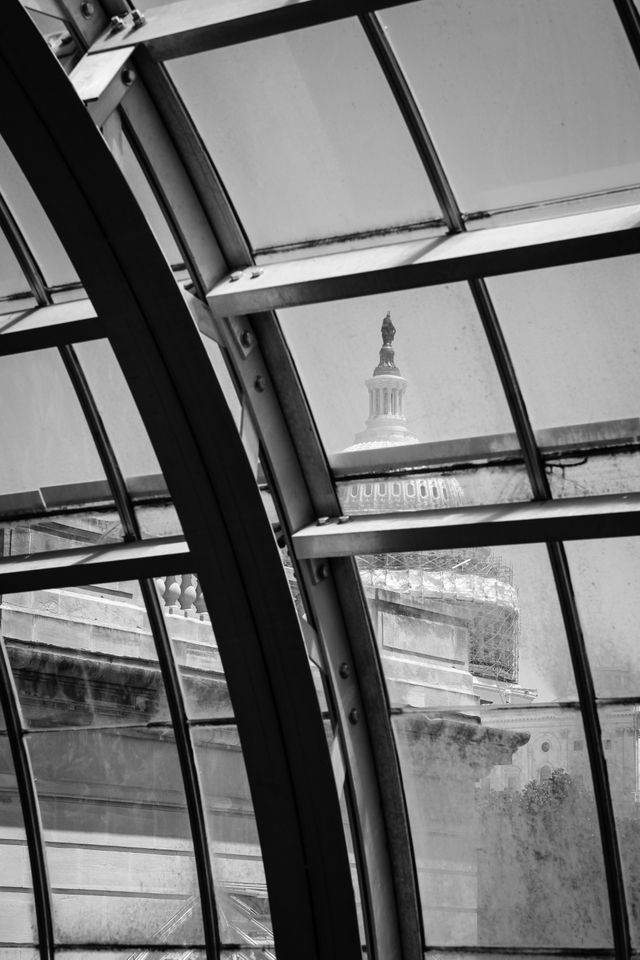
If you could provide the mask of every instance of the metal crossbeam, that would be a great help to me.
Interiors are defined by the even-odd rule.
[[[386,552],[397,552],[540,542],[552,539],[567,540],[640,535],[640,494],[613,495],[537,502],[468,507],[455,509],[367,515],[348,519],[333,518],[319,525],[305,527],[293,535],[293,542],[297,559],[318,559]]]
[[[269,264],[256,271],[247,268],[237,279],[227,277],[209,292],[208,299],[214,314],[220,317],[245,314],[318,302],[343,299],[529,270],[636,253],[640,251],[640,204],[610,209],[513,226],[490,228],[431,239],[416,240],[353,251]]]

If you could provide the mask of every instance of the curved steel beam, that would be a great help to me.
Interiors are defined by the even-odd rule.
[[[357,957],[360,949],[347,851],[321,718],[300,631],[274,539],[236,429],[182,297],[136,201],[81,102],[17,0],[10,0],[4,7],[0,73],[5,96],[11,100],[13,110],[3,112],[2,131],[54,225],[105,324],[171,489],[206,596],[237,717],[262,845],[279,958],[298,958],[301,945],[309,958]]]

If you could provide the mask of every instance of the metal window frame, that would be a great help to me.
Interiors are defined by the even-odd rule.
[[[5,10],[5,32],[0,40],[3,85],[16,108],[3,122],[3,132],[77,266],[103,322],[140,410],[175,500],[208,603],[237,716],[268,879],[274,927],[282,958],[298,956],[301,942],[310,958],[360,955],[348,858],[323,728],[299,627],[273,537],[240,441],[180,292],[136,203],[101,138],[67,80],[16,0]],[[129,229],[123,234],[119,227],[125,219]]]

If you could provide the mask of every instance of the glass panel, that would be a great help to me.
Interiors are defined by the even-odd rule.
[[[640,919],[638,912],[640,901],[640,861],[638,854],[640,843],[640,821],[638,817],[640,798],[640,751],[639,747],[640,719],[640,702],[614,706],[600,706],[598,710],[604,750],[607,766],[626,890],[632,945],[636,950],[640,941]]]
[[[264,869],[249,787],[236,726],[193,727],[192,734],[205,802],[215,881],[221,943],[241,943],[248,947],[254,942],[259,945],[273,940]]]
[[[4,594],[0,607],[0,629],[10,660],[25,722],[28,727],[140,726],[151,721],[169,721],[169,712],[147,616],[137,582],[117,582],[112,584],[25,593]]]
[[[358,559],[394,710],[393,720],[407,795],[427,942],[439,946],[534,947],[590,948],[611,946],[605,877],[585,741],[576,693],[563,623],[545,546],[535,545],[369,556]]]
[[[0,298],[13,296],[17,294],[20,298],[29,294],[29,285],[4,233],[0,229]],[[17,309],[14,304],[11,309]]]
[[[70,730],[31,734],[28,743],[40,801],[53,899],[55,936],[61,943],[118,944],[163,942],[167,944],[200,944],[203,936],[195,866],[179,762],[171,730],[145,727],[107,730]]]
[[[133,944],[119,948],[109,950],[103,949],[89,950],[85,948],[78,950],[61,948],[56,948],[55,953],[56,960],[207,960],[206,952],[204,946],[200,949],[187,949],[181,948],[180,952],[168,951],[166,947],[162,948],[149,949],[148,945]],[[239,960],[238,953],[234,953],[233,960]],[[20,956],[17,960],[24,960]],[[0,960],[3,960],[1,952]]]
[[[0,860],[3,869],[0,878],[0,915],[2,919],[0,939],[6,944],[29,944],[37,941],[35,907],[32,890],[31,872],[22,812],[9,743],[5,735],[0,734]],[[11,957],[10,946],[0,945],[0,959],[6,954],[7,960]],[[16,952],[16,960],[23,960],[23,954]],[[24,956],[29,957],[31,952],[25,949]]]
[[[112,446],[132,497],[167,493],[166,485],[156,456],[139,412],[112,348],[106,340],[78,343],[75,348],[92,393],[99,409]]]
[[[44,552],[86,547],[93,544],[101,546],[122,541],[125,535],[116,511],[105,511],[70,514],[18,520],[10,522],[0,522],[0,556],[25,556]]]
[[[240,428],[242,417],[242,405],[228,367],[225,361],[222,350],[216,341],[209,337],[203,335],[202,340],[214,371],[237,426]]]
[[[293,308],[279,312],[282,326],[298,367],[325,447],[337,468],[369,473],[424,462],[450,465],[452,460],[478,461],[496,452],[512,459],[520,456],[508,408],[479,318],[467,286],[458,284]],[[451,480],[449,487],[451,506],[467,502],[456,479]],[[428,493],[414,505],[424,510],[438,505]],[[471,501],[477,502],[477,494],[469,483]],[[400,480],[403,485],[426,477]]]
[[[0,357],[0,403],[4,411],[11,410],[11,415],[0,418],[0,444],[3,454],[0,476],[0,514],[36,513],[89,500],[112,500],[98,455],[78,401],[59,355],[53,348],[25,354]]]
[[[387,83],[357,21],[346,20],[200,54],[168,63],[168,68],[229,191],[254,247],[261,248],[332,238],[414,224],[440,216],[435,197]]]
[[[462,470],[449,469],[445,472],[411,473],[393,473],[385,475],[354,476],[351,480],[337,482],[337,491],[343,513],[350,516],[371,513],[382,513],[426,509],[444,509],[467,505],[497,503],[507,503],[532,499],[531,488],[524,466],[519,464],[496,467],[481,467],[475,466]],[[332,466],[337,458],[333,457]]]
[[[160,538],[172,536],[183,536],[183,531],[175,507],[170,502],[162,505],[138,506],[135,510],[142,538]]]
[[[120,118],[117,113],[112,113],[102,128],[102,132],[112,153],[121,169],[145,216],[169,264],[174,265],[182,263],[183,258],[174,239],[165,216],[136,156],[128,139],[123,132]]]
[[[180,673],[187,714],[191,720],[231,718],[233,713],[221,659],[198,577],[194,573],[156,578],[156,583],[174,656]]]
[[[78,277],[63,247],[28,182],[2,138],[0,138],[0,188],[45,277],[47,283],[52,286],[77,282]]]
[[[462,0],[454,4],[428,1],[383,10],[381,16],[419,104],[464,211],[487,210],[637,184],[640,180],[640,137],[634,119],[640,110],[640,84],[635,61],[614,6],[597,0],[539,0],[535,4],[524,0]]]
[[[640,621],[640,538],[629,538],[573,541],[565,544],[573,585],[590,662],[597,697],[640,697],[640,659],[638,655],[638,625]]]
[[[588,493],[622,492],[638,488],[637,457],[626,456],[602,461],[602,455],[637,449],[640,436],[640,387],[637,375],[640,339],[636,305],[640,296],[640,280],[637,257],[625,257],[492,278],[488,282],[514,362],[537,438],[551,466],[547,469],[552,483],[560,495],[577,496]]]

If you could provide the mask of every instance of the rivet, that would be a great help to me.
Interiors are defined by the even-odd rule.
[[[80,8],[82,16],[86,19],[90,19],[93,15],[95,11],[94,3],[89,0],[85,0],[81,4]]]
[[[250,275],[252,279],[260,277],[263,273],[263,268],[258,267],[253,269],[252,270]]]
[[[254,381],[254,387],[256,391],[260,392],[264,392],[265,388],[265,383],[264,379],[261,375],[257,375]]]
[[[323,580],[328,578],[330,571],[329,564],[326,562],[322,562],[317,569],[317,575],[318,579]]]
[[[128,87],[132,85],[136,78],[135,72],[132,68],[126,67],[121,71],[121,79],[123,84]]]
[[[337,519],[338,524],[343,524],[349,521],[351,516],[347,515],[340,515]]]
[[[120,32],[125,29],[125,23],[124,18],[120,16],[115,15],[111,17],[110,24],[112,32]]]
[[[346,662],[342,662],[339,667],[339,673],[341,677],[345,679],[349,677],[351,673],[351,669],[350,665]]]
[[[243,346],[247,348],[251,347],[253,343],[253,336],[251,330],[245,330],[241,332],[240,341]]]
[[[229,282],[235,282],[239,280],[242,276],[243,271],[239,270],[232,272],[229,277]]]
[[[330,518],[327,516],[321,516],[323,517],[319,517],[316,521],[316,525],[321,526],[325,525],[329,522]]]
[[[354,725],[358,723],[359,719],[359,715],[358,711],[354,706],[349,713],[349,719],[350,723]]]

